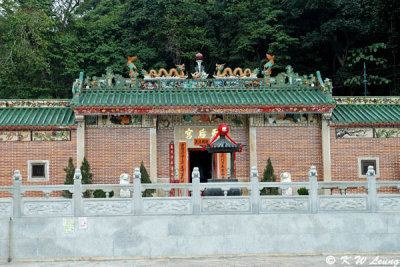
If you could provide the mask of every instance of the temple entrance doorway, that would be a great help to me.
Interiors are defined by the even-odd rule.
[[[202,183],[206,183],[208,179],[210,179],[212,175],[212,160],[211,155],[213,154],[206,152],[208,151],[203,151],[200,149],[189,149],[188,152],[188,156],[189,156],[188,160],[189,166],[188,170],[189,170],[188,174],[190,183],[192,182],[192,178],[191,176],[194,167],[198,167],[199,168],[200,176],[200,182]]]

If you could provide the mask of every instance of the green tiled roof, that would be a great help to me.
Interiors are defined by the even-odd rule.
[[[72,100],[71,106],[82,106],[86,107],[97,106],[126,106],[152,107],[157,106],[236,106],[259,105],[282,105],[286,106],[297,105],[335,105],[334,99],[317,88],[305,89],[208,89],[185,89],[163,90],[84,90]]]
[[[334,110],[331,118],[331,122],[337,124],[379,124],[396,123],[400,123],[400,105],[386,104],[346,104],[340,105],[339,103]]]
[[[13,127],[21,127],[19,128],[28,127],[67,127],[75,125],[75,119],[73,110],[69,108],[65,107],[66,108],[60,107],[55,108],[47,107],[43,107],[41,108],[0,108],[0,127],[4,128]]]

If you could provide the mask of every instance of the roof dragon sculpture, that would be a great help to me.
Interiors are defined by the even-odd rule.
[[[243,72],[242,68],[235,68],[232,72],[232,68],[227,68],[223,69],[225,64],[216,64],[216,67],[217,73],[213,75],[215,79],[226,78],[257,78],[257,73],[258,75],[259,71],[257,68],[252,71],[248,68],[246,68]]]
[[[148,72],[144,70],[143,73],[145,79],[160,79],[164,78],[169,79],[173,78],[180,79],[185,79],[189,76],[186,73],[186,76],[184,72],[185,68],[185,64],[180,64],[182,65],[176,65],[176,69],[174,68],[170,69],[169,72],[166,69],[162,68],[157,72],[157,71],[153,69]]]

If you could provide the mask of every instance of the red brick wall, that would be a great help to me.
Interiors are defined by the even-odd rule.
[[[35,185],[48,184],[63,184],[65,180],[65,173],[63,169],[67,166],[69,157],[73,158],[75,165],[76,163],[76,130],[71,130],[71,141],[42,141],[20,142],[0,142],[0,185],[11,185],[14,170],[20,170],[24,184],[31,184]],[[27,182],[28,174],[28,160],[49,160],[49,181],[45,182]]]
[[[169,178],[169,145],[172,140],[173,143],[174,139],[174,130],[172,129],[158,129],[157,132],[157,166],[157,177],[162,178]]]
[[[269,156],[270,157],[276,175],[278,179],[282,172],[290,172],[293,181],[308,181],[308,173],[311,165],[315,165],[319,174],[322,174],[322,150],[321,127],[257,127],[257,136],[256,140],[257,150],[257,161],[259,174],[261,178],[266,165]],[[319,181],[323,177],[319,175]]]
[[[358,172],[358,157],[379,157],[379,167],[380,177],[377,179],[390,180],[400,178],[399,162],[400,144],[400,138],[384,138],[380,139],[376,138],[348,138],[336,139],[335,131],[335,127],[331,127],[331,156],[332,176],[332,180],[360,180]]]
[[[250,176],[250,169],[249,136],[249,131],[247,127],[245,128],[230,128],[229,136],[235,141],[238,143],[241,143],[246,145],[241,153],[236,153],[236,162],[235,160],[236,176],[238,178],[249,178]]]
[[[125,173],[132,174],[135,167],[139,167],[142,160],[150,173],[149,158],[149,128],[87,128],[85,140],[86,154],[92,169],[95,183],[118,183],[120,174]],[[277,176],[284,171],[290,172],[294,181],[306,181],[310,165],[316,165],[321,178],[322,171],[321,144],[321,131],[319,127],[257,127],[257,152],[258,168],[260,177],[270,156]],[[332,180],[358,180],[358,157],[379,157],[380,167],[380,175],[378,179],[391,180],[400,178],[400,138],[376,139],[363,138],[355,139],[335,139],[335,127],[331,127],[331,150]],[[76,165],[76,133],[74,129],[71,133],[71,141],[65,141],[0,142],[0,185],[10,185],[12,181],[13,170],[20,169],[24,184],[27,184],[27,160],[50,160],[50,182],[34,182],[30,184],[63,184],[65,177],[64,169],[70,156]],[[157,130],[157,139],[158,177],[168,177],[169,142],[174,138],[174,130]],[[248,128],[232,128],[230,134],[232,138],[237,141],[246,144],[242,153],[237,153],[237,177],[248,177],[250,170],[249,159]]]
[[[149,174],[150,172],[150,140],[149,142],[150,133],[149,128],[131,128],[86,128],[85,137],[85,155],[90,164],[93,175],[93,183],[119,183],[119,178],[122,173],[127,173],[133,176],[134,168],[139,167],[142,160]]]

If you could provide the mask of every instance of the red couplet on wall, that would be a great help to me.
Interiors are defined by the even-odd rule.
[[[180,183],[185,183],[186,181],[185,177],[186,171],[186,156],[187,158],[186,151],[186,142],[180,142],[179,145],[179,179]]]
[[[174,161],[175,155],[174,143],[172,141],[169,146],[169,173],[170,183],[172,183],[175,178],[175,168],[174,164],[175,160]]]

